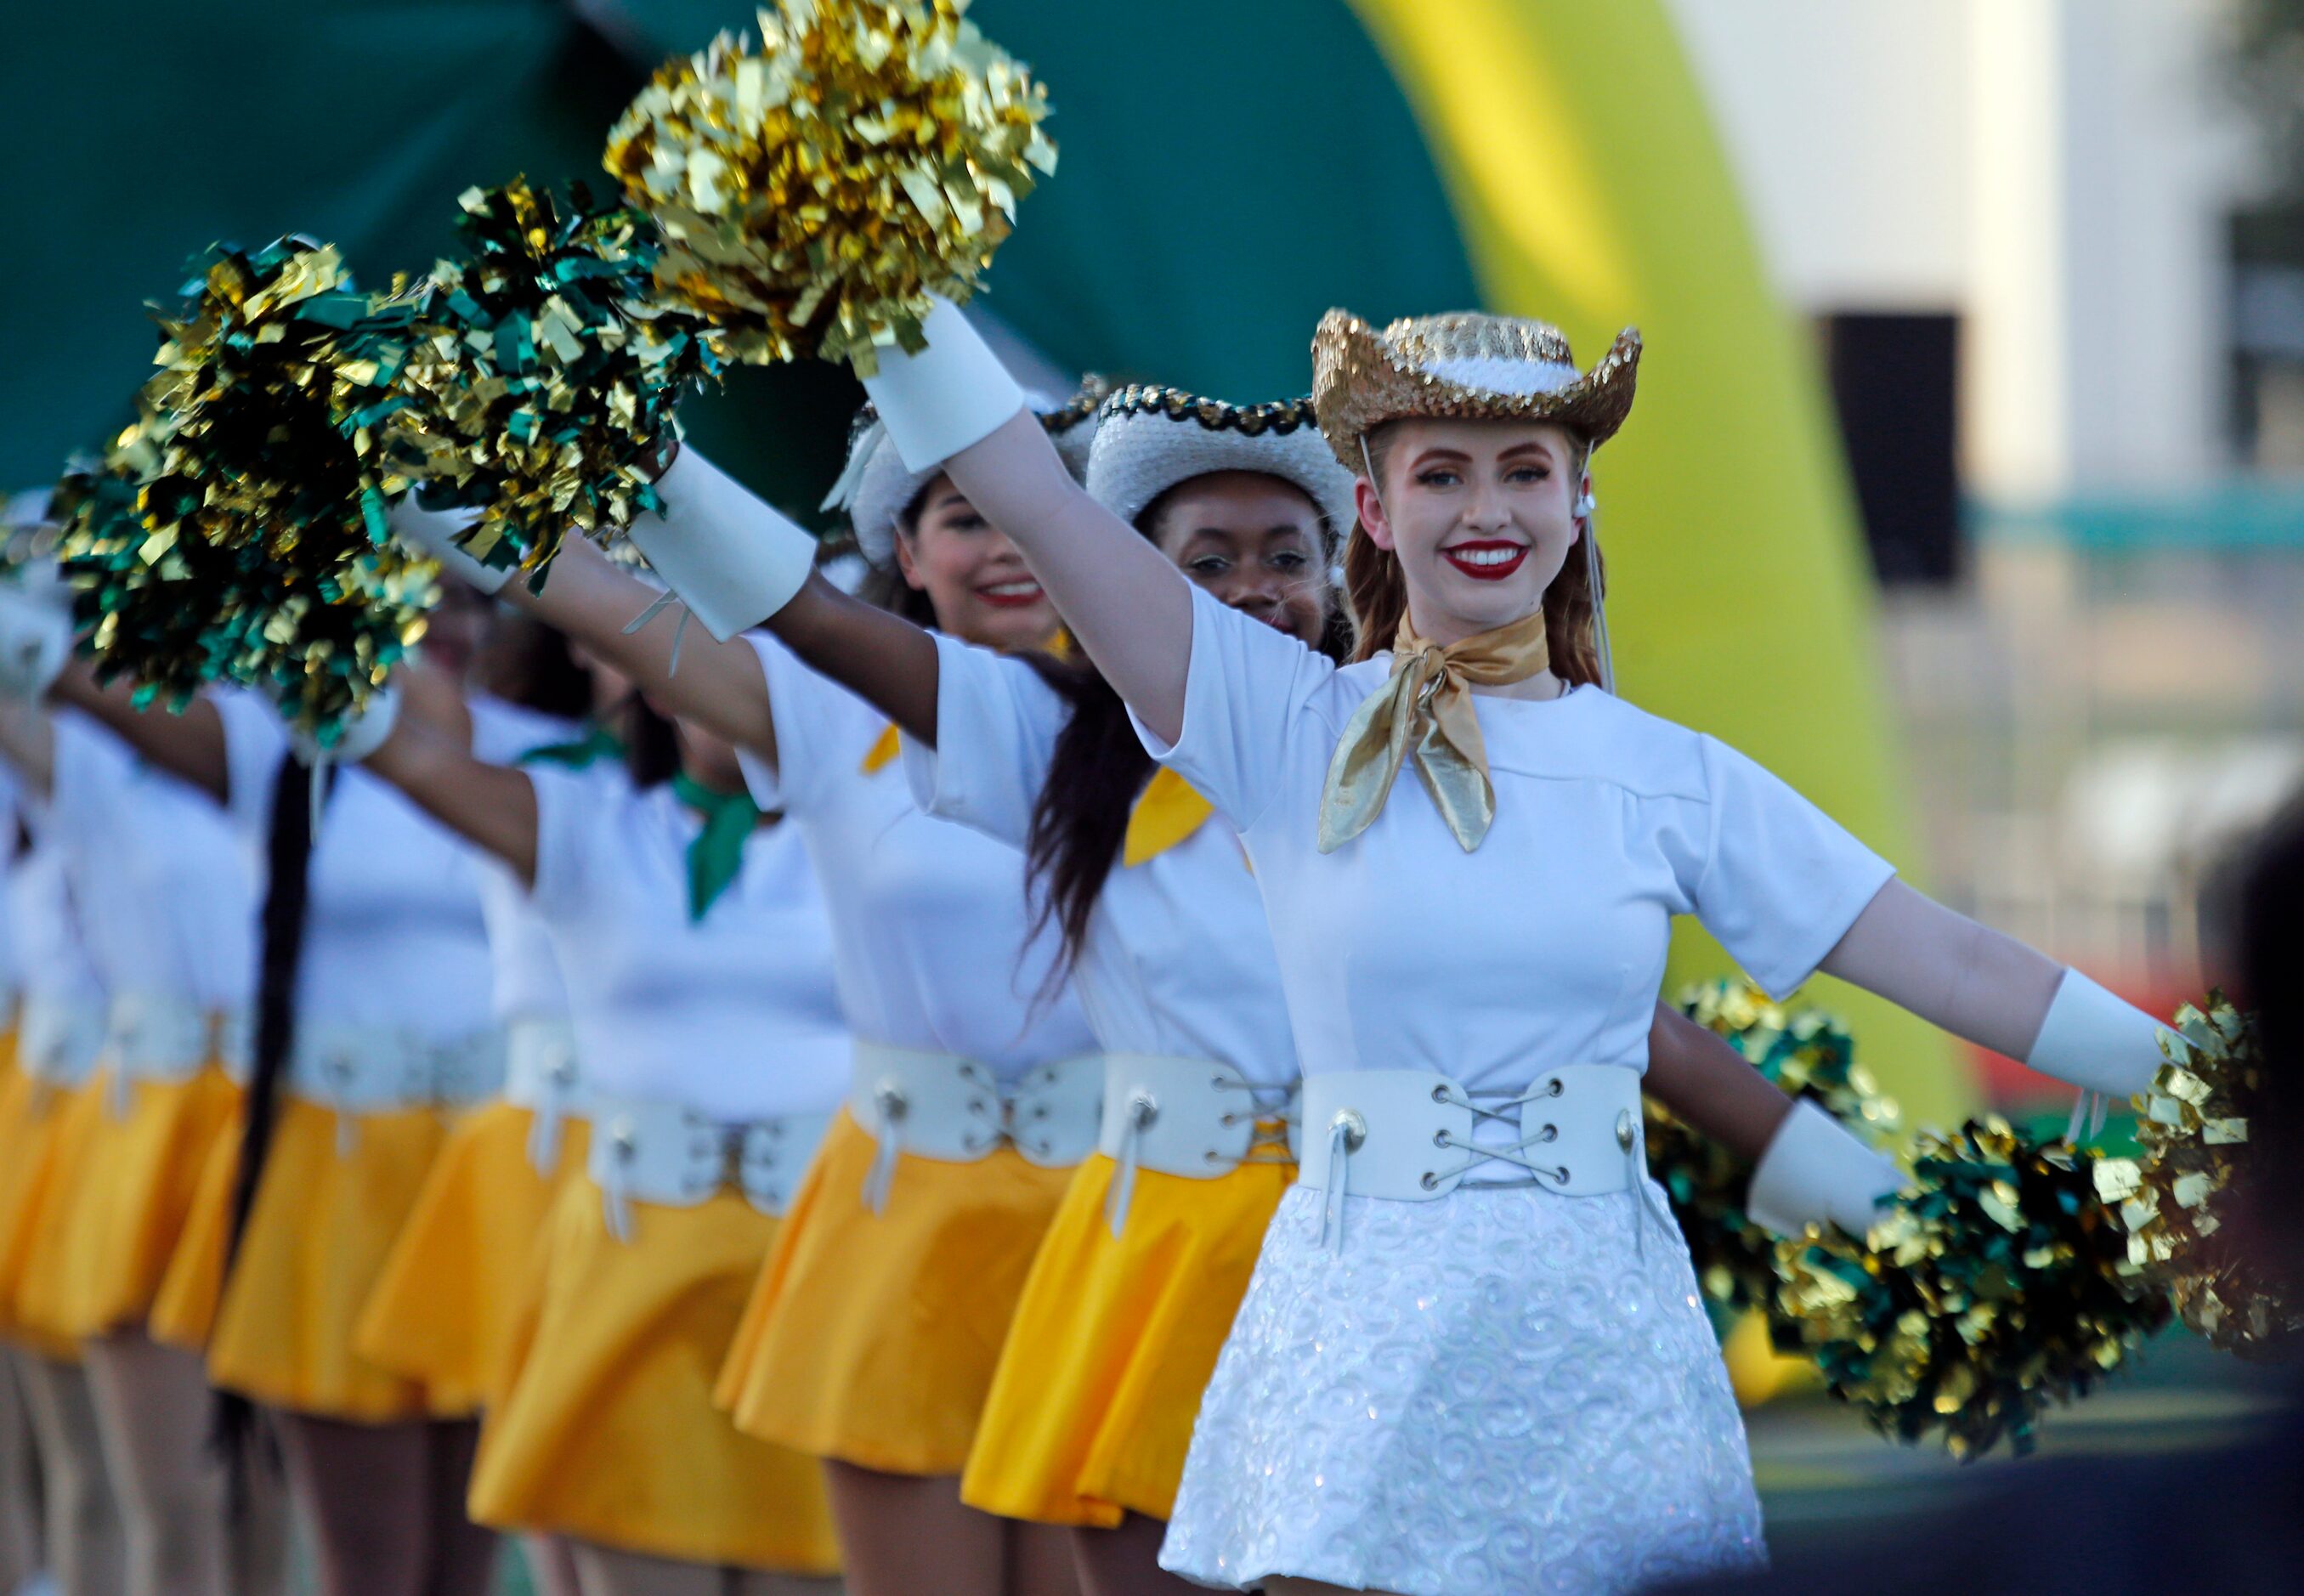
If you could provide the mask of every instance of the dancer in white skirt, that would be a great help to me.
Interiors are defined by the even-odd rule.
[[[919,355],[888,351],[867,387],[907,465],[945,472],[1020,547],[1154,749],[1241,832],[1268,912],[1306,1081],[1303,1179],[1283,1201],[1200,1415],[1162,1562],[1207,1585],[1488,1596],[1546,1588],[1606,1592],[1765,1556],[1742,1431],[1681,1243],[1638,1162],[1639,1083],[1671,919],[1696,914],[1765,987],[1787,992],[1820,966],[2091,1091],[2140,1088],[2160,1059],[2156,1023],[2084,978],[1929,901],[1799,794],[1723,743],[1641,713],[1607,692],[1588,462],[1630,411],[1639,344],[1630,334],[1588,374],[1544,324],[1464,313],[1371,328],[1333,314],[1315,342],[1321,429],[1358,482],[1348,572],[1364,661],[1345,668],[1201,592],[1063,471],[1007,373],[954,309],[936,306]],[[1893,1173],[1825,1116],[1779,1103],[1757,1152],[1752,1208],[1777,1224],[1824,1217],[1861,1227]],[[797,591],[796,549],[761,548],[756,590]]]

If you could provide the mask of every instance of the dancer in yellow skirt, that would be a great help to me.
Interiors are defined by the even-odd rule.
[[[254,970],[253,901],[243,851],[215,804],[191,787],[135,760],[113,735],[71,710],[47,714],[13,701],[0,709],[0,749],[36,799],[40,828],[60,851],[92,964],[109,996],[107,1031],[90,1085],[63,1109],[55,1167],[15,1289],[18,1319],[43,1337],[81,1346],[110,1483],[125,1521],[128,1596],[223,1596],[285,1588],[285,1524],[274,1492],[251,1492],[236,1519],[227,1512],[227,1472],[211,1443],[211,1390],[198,1354],[153,1342],[145,1323],[185,1226],[202,1169],[238,1111],[241,1092],[227,1056],[244,1063],[244,1017]]]
[[[963,1479],[963,1499],[995,1514],[1074,1528],[1082,1579],[1098,1595],[1188,1589],[1156,1562],[1198,1409],[1274,1211],[1295,1175],[1289,1137],[1298,1062],[1260,896],[1237,838],[1182,781],[1156,778],[1118,699],[1085,662],[999,653],[915,630],[898,639],[885,621],[809,590],[791,606],[834,670],[911,729],[902,753],[917,801],[1026,852],[1038,916],[1061,933],[1081,1000],[1108,1057],[1098,1146],[1076,1173],[1020,1301]],[[1335,464],[1301,400],[1241,409],[1167,389],[1134,388],[1112,396],[1100,412],[1088,472],[1090,488],[1220,601],[1313,647],[1343,643],[1328,574],[1334,522],[1350,514],[1351,478]],[[692,534],[691,555],[711,548],[736,563],[760,542],[799,536],[758,506]],[[1657,1008],[1658,1085],[1670,1089],[1681,1058],[1735,1059],[1716,1038]],[[853,626],[857,646],[835,651],[828,641]]]
[[[794,1592],[827,1585],[839,1559],[817,1460],[744,1435],[713,1402],[712,1380],[790,1199],[844,1091],[850,1047],[834,993],[827,929],[813,872],[796,833],[762,821],[727,743],[661,718],[636,697],[628,710],[628,760],[577,772],[538,761],[519,769],[487,764],[412,722],[397,726],[366,765],[502,862],[521,884],[561,962],[578,1053],[586,1059],[594,1129],[587,1176],[569,1181],[554,1203],[518,1306],[520,1328],[487,1424],[470,1500],[479,1521],[567,1538],[588,1596],[670,1596],[687,1591]]]
[[[851,1091],[767,1259],[722,1389],[744,1430],[825,1460],[851,1590],[863,1596],[1071,1590],[1073,1583],[1066,1538],[964,1508],[957,1489],[1018,1295],[1074,1167],[1094,1146],[1104,1068],[1076,1002],[1053,970],[1054,935],[1033,935],[1015,851],[919,811],[895,760],[898,734],[882,712],[812,668],[808,640],[737,635],[782,601],[744,583],[703,592],[678,576],[682,527],[715,507],[757,502],[693,452],[682,452],[660,483],[673,519],[637,528],[634,543],[682,589],[700,630],[668,615],[625,634],[656,596],[575,539],[559,555],[540,595],[512,583],[504,593],[630,674],[647,694],[737,744],[761,803],[784,810],[807,844],[825,887],[843,1008],[856,1040]],[[1005,650],[1045,646],[1055,631],[1030,573],[947,485],[907,472],[867,429],[852,465],[888,488],[855,525],[884,596],[967,640]],[[1051,420],[1076,444],[1085,404]],[[410,522],[409,534],[442,546],[445,530]],[[813,541],[788,576],[795,587],[811,566]],[[869,604],[846,599],[857,614],[889,619]]]
[[[501,1090],[504,1042],[490,1011],[488,950],[471,852],[385,784],[355,768],[335,768],[324,790],[270,710],[249,697],[219,693],[176,715],[140,713],[125,692],[97,688],[87,665],[74,663],[58,677],[57,694],[105,721],[142,753],[217,798],[267,862],[249,1101],[240,1142],[213,1158],[153,1322],[158,1335],[205,1335],[208,1375],[217,1386],[262,1409],[277,1430],[330,1596],[410,1596],[485,1590],[493,1538],[467,1521],[461,1503],[476,1437],[477,1391],[409,1381],[361,1358],[352,1346],[355,1321],[457,1114]],[[469,709],[452,693],[443,712],[451,734],[501,758],[568,735],[569,725],[484,699]],[[486,611],[462,603],[436,613],[427,644],[433,668],[460,677],[479,641]]]
[[[557,957],[521,884],[493,864],[481,871],[480,889],[491,953],[495,1013],[505,1029],[507,1066],[503,1096],[462,1117],[453,1129],[355,1326],[354,1352],[376,1365],[434,1389],[478,1391],[484,1410],[500,1395],[524,1277],[547,1214],[563,1184],[582,1174],[589,1143],[588,1099]],[[608,729],[630,690],[612,671],[572,658],[563,639],[528,617],[498,616],[496,637],[522,636],[532,666],[526,700],[531,707],[586,715],[586,732],[572,740],[533,747],[522,760],[575,768],[622,756],[622,741]],[[554,1536],[532,1533],[522,1538],[530,1576],[542,1596],[578,1596],[577,1575],[567,1550]],[[538,702],[538,687],[582,687],[581,699]]]
[[[29,1330],[14,1313],[14,1295],[56,1164],[56,1133],[76,1092],[86,1090],[104,1036],[104,994],[83,944],[61,847],[27,825],[27,805],[9,781],[6,825],[12,845],[5,876],[6,907],[20,989],[12,1070],[0,1102],[0,1350],[21,1389],[37,1453],[47,1568],[64,1596],[106,1596],[125,1585],[126,1552],[119,1511],[104,1464],[99,1429],[77,1344]]]

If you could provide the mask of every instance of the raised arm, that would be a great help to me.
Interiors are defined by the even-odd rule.
[[[55,700],[82,711],[119,737],[142,759],[199,788],[221,804],[229,801],[229,770],[224,727],[214,703],[197,698],[178,712],[135,704],[135,689],[124,681],[99,685],[89,661],[74,658],[64,666],[50,692]]]
[[[14,695],[0,695],[0,755],[13,770],[24,789],[42,801],[49,798],[54,785],[55,734],[53,721],[38,702]]]
[[[527,886],[533,886],[538,853],[538,812],[533,783],[524,772],[477,759],[465,745],[420,716],[401,716],[381,744],[363,761],[366,769],[391,783],[440,823],[504,862]]]
[[[691,450],[684,450],[660,484],[668,513],[635,530],[634,538],[694,615],[684,628],[679,610],[667,607],[633,632],[626,629],[660,597],[584,540],[572,538],[558,554],[540,594],[478,566],[445,544],[455,520],[402,509],[394,524],[465,578],[534,613],[623,672],[658,704],[774,762],[776,757],[772,700],[758,657],[739,633],[763,623],[810,666],[878,707],[907,734],[931,746],[936,735],[937,656],[932,639],[919,626],[842,592],[813,572],[816,539]]]
[[[1100,505],[1072,480],[1038,423],[1026,410],[1022,392],[955,307],[939,300],[924,325],[929,346],[919,355],[884,352],[878,374],[864,381],[906,466],[917,471],[940,463],[974,507],[1019,547],[1081,647],[1154,734],[1172,742],[1181,734],[1193,622],[1188,581],[1146,539]]]

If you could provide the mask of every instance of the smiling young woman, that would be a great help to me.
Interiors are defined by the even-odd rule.
[[[1082,647],[1128,703],[1150,750],[1233,823],[1254,862],[1305,1074],[1302,1178],[1282,1202],[1199,1415],[1161,1562],[1206,1585],[1492,1596],[1548,1583],[1606,1592],[1764,1556],[1744,1437],[1681,1243],[1638,1160],[1639,1091],[1672,917],[1696,914],[1766,989],[1782,993],[1825,967],[1952,1030],[2093,1091],[2130,1091],[2159,1060],[2156,1024],[2081,977],[1919,896],[1881,859],[1768,773],[1714,739],[1644,714],[1604,690],[1597,560],[1569,556],[1591,533],[1582,465],[1630,413],[1640,345],[1629,333],[1588,373],[1544,324],[1465,313],[1372,327],[1336,312],[1314,344],[1319,427],[1356,483],[1362,661],[1345,668],[1179,581],[1159,552],[1059,471],[1004,372],[956,311],[936,309],[922,354],[888,358],[867,386],[909,464],[942,469],[1024,551]],[[1823,1218],[1859,1227],[1894,1175],[1822,1115],[1781,1106],[1759,1120],[1751,1210],[1781,1226]],[[1697,1070],[1698,1091],[1730,1092],[1749,1069]]]

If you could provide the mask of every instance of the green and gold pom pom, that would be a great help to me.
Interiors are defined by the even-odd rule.
[[[211,682],[233,682],[266,692],[292,721],[329,742],[344,714],[361,706],[416,635],[437,591],[432,565],[403,556],[385,540],[385,505],[406,484],[360,459],[345,433],[343,418],[380,399],[404,350],[404,318],[357,292],[333,248],[285,239],[251,252],[217,245],[197,260],[182,310],[158,312],[164,334],[156,375],[140,394],[140,420],[109,448],[102,466],[66,485],[72,509],[57,539],[58,562],[75,591],[75,614],[103,675],[129,675],[148,698],[178,705]]]
[[[782,0],[758,13],[759,39],[724,34],[699,55],[664,66],[612,130],[605,162],[631,201],[654,216],[667,241],[656,278],[669,300],[727,328],[734,357],[759,363],[817,355],[873,375],[880,348],[919,349],[931,293],[964,302],[1012,225],[1015,205],[1055,163],[1043,88],[964,19],[965,0]]]
[[[389,395],[351,418],[362,453],[419,480],[423,500],[430,507],[471,506],[479,512],[464,547],[485,564],[542,573],[568,528],[606,540],[640,514],[661,508],[652,481],[682,386],[723,369],[710,328],[655,298],[653,277],[661,247],[654,225],[636,209],[596,206],[580,187],[566,209],[518,179],[502,188],[463,194],[455,256],[441,260],[414,294],[411,349]]]
[[[1727,1311],[1765,1308],[1775,1292],[1775,1236],[1749,1219],[1742,1206],[1752,1167],[1716,1142],[1696,1133],[1650,1099],[1644,1100],[1648,1159],[1651,1175],[1664,1189],[1689,1245],[1698,1281],[1707,1297]],[[1896,1108],[1853,1057],[1851,1038],[1836,1019],[1814,1010],[1789,1011],[1747,981],[1720,981],[1682,992],[1677,1006],[1692,1019],[1725,1038],[1759,1073],[1790,1097],[1808,1099],[1858,1133],[1876,1139],[1895,1130]]]
[[[2224,1229],[2235,1184],[2250,1153],[2249,1125],[2265,1083],[2266,1065],[2250,1023],[2218,993],[2213,993],[2205,1010],[2187,1004],[2174,1017],[2180,1040],[2163,1042],[2170,1056],[2139,1101],[2139,1157],[2104,1160],[2096,1168],[2096,1190],[2116,1210],[2126,1236],[2125,1268],[2139,1280],[2164,1291],[2184,1323],[2220,1348],[2249,1356],[2289,1348],[2304,1325],[2304,1312],[2273,1276],[2258,1269]]]
[[[1876,1430],[1910,1443],[1937,1434],[1954,1456],[1974,1457],[2003,1442],[2018,1452],[2030,1449],[2040,1416],[2051,1405],[2082,1396],[2171,1319],[2165,1295],[2122,1275],[2126,1239],[2110,1209],[2096,1199],[2094,1159],[2060,1141],[2038,1142],[1989,1116],[1950,1134],[1922,1133],[1909,1157],[1912,1178],[1862,1242],[1827,1230],[1777,1245],[1778,1296],[1770,1328],[1779,1350],[1810,1355],[1834,1393],[1856,1405]]]

